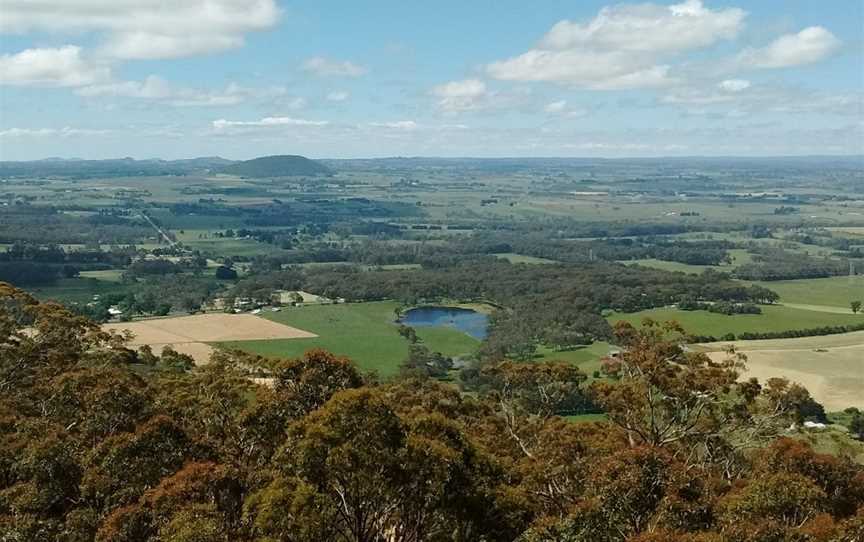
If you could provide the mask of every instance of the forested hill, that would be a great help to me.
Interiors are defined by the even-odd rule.
[[[228,165],[220,170],[224,173],[248,177],[268,177],[332,175],[332,170],[318,162],[314,161],[302,156],[292,155],[277,155],[262,157]]]

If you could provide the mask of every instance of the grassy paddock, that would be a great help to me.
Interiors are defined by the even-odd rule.
[[[851,277],[847,276],[813,279],[759,282],[753,283],[773,290],[779,294],[781,303],[835,307],[844,309],[851,313],[850,302],[854,300],[864,301],[864,274]]]
[[[500,253],[494,255],[498,258],[507,260],[511,263],[516,264],[549,264],[560,263],[556,260],[536,257],[511,253]]]
[[[123,271],[118,269],[111,269],[107,270],[82,271],[78,274],[82,278],[87,278],[110,282],[120,282],[122,279]]]
[[[739,334],[749,332],[775,332],[814,328],[824,326],[848,325],[864,322],[864,315],[839,314],[774,305],[775,306],[761,306],[763,313],[759,315],[734,315],[730,316],[702,311],[686,311],[670,308],[653,309],[634,313],[616,313],[607,318],[612,323],[622,320],[638,325],[646,317],[659,321],[675,320],[681,324],[687,332],[697,335],[707,335],[719,337],[728,333]]]
[[[375,371],[384,377],[397,373],[399,364],[408,356],[408,342],[397,333],[394,310],[399,306],[395,301],[312,306],[284,310],[278,313],[265,313],[266,318],[317,334],[318,338],[285,340],[251,341],[220,343],[224,347],[237,348],[261,355],[277,357],[298,357],[311,348],[322,348],[337,354],[351,357],[362,371]],[[418,335],[429,349],[449,356],[469,354],[477,349],[479,341],[455,329],[426,327],[416,329]]]
[[[51,300],[67,304],[91,302],[93,296],[127,291],[127,287],[122,283],[103,279],[91,278],[74,278],[70,279],[59,279],[55,285],[39,287],[27,288],[32,294],[41,300]]]

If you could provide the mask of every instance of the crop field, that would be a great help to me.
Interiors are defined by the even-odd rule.
[[[646,316],[658,321],[675,320],[681,324],[688,333],[699,335],[709,335],[718,337],[728,333],[739,334],[749,332],[755,333],[805,329],[827,326],[847,325],[859,323],[864,323],[864,315],[841,314],[803,309],[780,305],[762,306],[762,315],[733,315],[729,316],[705,311],[685,311],[672,308],[653,309],[634,313],[616,313],[606,318],[611,322],[622,320],[638,325]]]
[[[763,381],[772,377],[783,377],[801,384],[808,389],[816,400],[825,406],[826,410],[841,410],[850,406],[864,407],[864,395],[860,394],[864,386],[864,331],[845,334],[791,339],[748,341],[738,341],[731,343],[748,357],[746,378],[756,377]],[[720,342],[699,345],[699,349],[706,351],[713,357],[722,358],[724,354],[717,351],[729,344]]]
[[[122,333],[128,331],[134,335],[128,345],[133,346],[150,345],[157,354],[164,346],[169,346],[178,351],[191,355],[199,365],[209,361],[212,349],[207,343],[220,341],[267,340],[295,340],[316,337],[313,333],[268,320],[249,314],[225,314],[215,313],[171,318],[155,319],[124,323],[114,323],[102,325],[104,330]]]
[[[394,302],[385,301],[351,304],[323,305],[286,309],[277,313],[268,313],[264,316],[273,322],[297,327],[314,333],[318,337],[289,340],[222,341],[219,346],[238,349],[266,356],[287,358],[300,356],[306,351],[313,348],[323,348],[336,354],[348,356],[364,371],[374,371],[383,377],[398,373],[398,365],[408,356],[408,342],[397,333],[394,310],[400,305]],[[450,356],[470,354],[480,345],[478,340],[455,329],[430,327],[422,328],[418,327],[415,331],[429,349]]]

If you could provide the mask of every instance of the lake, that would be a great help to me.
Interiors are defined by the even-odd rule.
[[[488,316],[470,309],[450,307],[436,307],[421,307],[408,310],[400,320],[403,324],[414,327],[439,327],[446,326],[455,328],[471,336],[481,340],[486,338],[489,320]]]

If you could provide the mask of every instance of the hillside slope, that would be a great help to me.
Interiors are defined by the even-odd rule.
[[[332,170],[317,162],[301,156],[291,155],[279,155],[256,158],[251,160],[231,164],[222,168],[223,173],[249,177],[271,177],[332,175]]]

